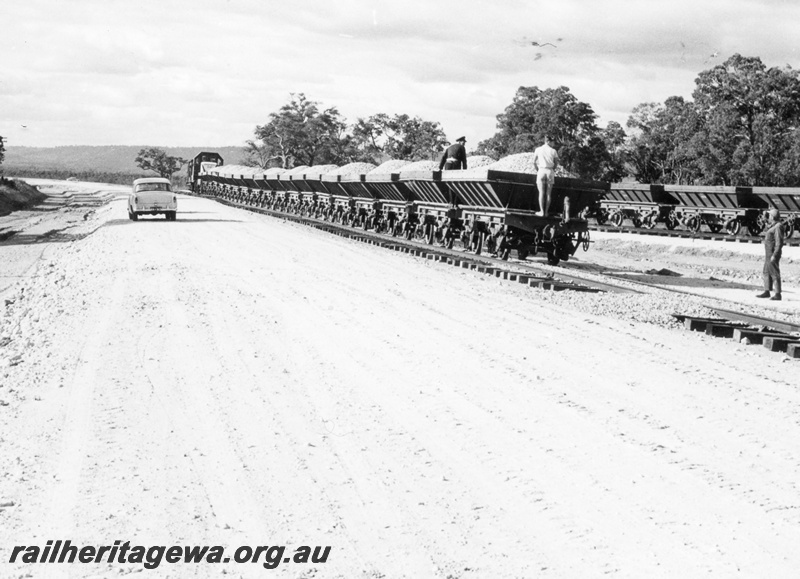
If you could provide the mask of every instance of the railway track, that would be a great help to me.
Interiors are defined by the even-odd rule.
[[[619,293],[643,293],[626,282],[621,283],[605,281],[594,275],[589,276],[564,272],[554,272],[532,264],[520,262],[509,262],[486,255],[477,255],[436,245],[429,245],[422,241],[410,240],[400,237],[394,237],[350,226],[248,205],[217,198],[217,202],[230,206],[247,210],[302,224],[337,235],[364,242],[454,266],[473,270],[513,282],[554,291],[570,290],[579,291],[599,291]]]
[[[655,228],[649,229],[645,228],[621,227],[610,225],[589,225],[590,231],[594,231],[614,233],[624,233],[633,235],[667,237],[686,239],[710,240],[731,243],[742,243],[761,244],[761,237],[745,235],[740,235],[734,236],[720,233],[704,232],[694,232],[683,230],[670,230],[666,228]],[[785,245],[790,246],[800,246],[800,237],[793,237],[785,239]]]

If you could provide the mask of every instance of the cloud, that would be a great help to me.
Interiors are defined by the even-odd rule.
[[[675,0],[670,3],[613,0],[592,4],[571,0],[549,3],[509,0],[497,5],[481,0],[463,0],[458,4],[378,0],[267,2],[260,0],[138,0],[134,3],[93,0],[4,0],[4,49],[0,56],[0,134],[8,134],[25,119],[34,119],[43,129],[17,135],[17,144],[167,144],[240,143],[251,136],[253,127],[286,102],[290,93],[302,92],[325,107],[336,106],[349,121],[379,112],[410,114],[441,123],[448,132],[470,133],[473,144],[494,134],[496,115],[503,112],[519,86],[566,87],[600,114],[599,125],[615,119],[624,125],[631,108],[644,101],[660,102],[672,95],[691,96],[697,73],[734,53],[762,57],[767,66],[800,65],[794,30],[800,18],[800,5],[774,0]],[[514,39],[556,43],[557,48],[515,44]]]

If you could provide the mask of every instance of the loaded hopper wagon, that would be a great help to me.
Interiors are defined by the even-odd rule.
[[[452,206],[459,208],[457,218],[469,232],[471,246],[478,252],[487,238],[495,236],[497,244],[496,252],[503,258],[507,258],[511,249],[516,249],[521,260],[531,254],[546,252],[549,263],[554,264],[570,258],[580,246],[588,250],[589,238],[588,223],[585,216],[596,208],[609,187],[607,183],[557,177],[551,194],[550,215],[539,217],[539,196],[535,174],[499,170],[486,167],[475,171],[443,171],[440,180],[447,190]]]
[[[468,170],[437,171],[435,163],[428,161],[416,162],[390,161],[378,167],[368,163],[353,163],[340,167],[330,166],[299,167],[292,169],[246,169],[238,165],[216,167],[207,179],[216,195],[237,203],[266,207],[274,211],[290,213],[394,235],[403,235],[452,248],[454,241],[460,238],[467,249],[479,254],[485,249],[507,258],[514,249],[523,260],[529,254],[546,253],[551,265],[570,258],[580,246],[588,250],[589,237],[586,213],[597,210],[601,199],[608,190],[608,184],[561,177],[557,177],[551,198],[551,215],[538,216],[538,192],[535,173],[524,170],[507,170],[508,166],[518,166],[519,154],[486,166]]]

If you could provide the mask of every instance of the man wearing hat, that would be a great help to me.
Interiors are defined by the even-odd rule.
[[[755,296],[759,298],[769,298],[777,301],[781,300],[781,281],[779,265],[784,238],[782,224],[779,211],[774,208],[769,210],[768,217],[768,228],[764,235],[765,261],[763,272],[764,292]],[[770,298],[770,292],[774,290],[774,294]]]
[[[455,143],[447,148],[440,159],[439,170],[452,170],[467,169],[467,159],[465,147],[466,139],[463,135],[457,139]]]

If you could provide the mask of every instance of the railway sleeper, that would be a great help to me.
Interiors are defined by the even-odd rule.
[[[679,314],[673,314],[674,318],[683,324],[685,328],[691,331],[699,331],[713,337],[730,338],[740,343],[753,344],[759,344],[772,352],[782,352],[793,358],[800,358],[800,336],[782,332],[770,331],[741,322],[732,321],[716,318],[707,318],[687,316]]]
[[[770,351],[775,352],[783,352],[788,353],[788,347],[790,344],[794,346],[795,350],[800,344],[800,337],[790,336],[792,337],[765,337],[763,340],[762,345]],[[798,357],[794,355],[791,357]]]
[[[732,338],[737,341],[741,342],[747,339],[747,343],[753,344],[762,345],[765,338],[788,338],[792,336],[783,332],[772,332],[746,327],[735,329]]]

